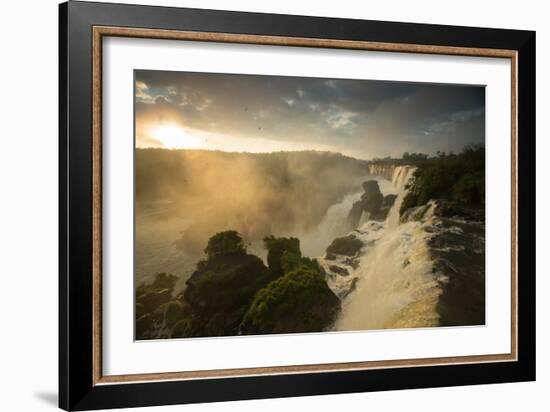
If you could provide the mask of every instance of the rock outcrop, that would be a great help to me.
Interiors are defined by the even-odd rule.
[[[153,283],[140,285],[137,290],[136,319],[136,339],[226,336],[245,334],[321,331],[330,325],[340,308],[340,301],[327,285],[325,270],[314,260],[302,257],[298,238],[264,238],[265,247],[268,251],[268,268],[259,257],[247,253],[242,239],[236,231],[225,231],[211,237],[205,250],[206,258],[198,262],[196,270],[187,281],[185,290],[174,297],[173,292],[176,276],[159,274]]]
[[[361,203],[364,211],[370,214],[373,214],[379,211],[382,206],[384,199],[384,197],[380,190],[379,183],[375,180],[370,180],[363,183],[362,185],[364,192],[361,197]]]
[[[391,194],[384,196],[380,190],[379,183],[375,180],[370,180],[363,183],[364,192],[359,200],[353,204],[348,216],[348,222],[353,229],[358,227],[363,213],[367,214],[369,220],[381,221],[385,220],[398,195]]]
[[[439,321],[441,326],[485,325],[485,229],[484,208],[464,205],[457,202],[442,200],[438,200],[434,212],[435,224],[429,240],[430,253],[434,261],[434,270],[444,276],[448,280],[441,285],[442,292],[439,298],[437,310],[439,314]]]
[[[344,237],[334,239],[332,243],[327,247],[326,251],[326,255],[325,259],[334,260],[334,258],[330,258],[335,255],[352,256],[356,255],[360,251],[363,246],[363,242],[356,237],[352,234]]]

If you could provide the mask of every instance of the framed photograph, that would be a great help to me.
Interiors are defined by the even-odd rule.
[[[81,2],[60,4],[60,254],[59,258],[60,334],[60,408],[81,410],[535,380],[535,32],[525,31]]]

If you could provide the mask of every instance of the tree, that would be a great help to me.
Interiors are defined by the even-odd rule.
[[[220,232],[210,238],[204,251],[209,260],[219,256],[239,254],[246,254],[246,249],[243,240],[239,234],[233,230]]]
[[[258,292],[243,319],[241,330],[247,334],[284,333],[321,331],[331,324],[340,309],[340,301],[327,285],[316,262],[302,263],[295,269],[275,280]]]
[[[299,259],[301,257],[300,242],[298,238],[283,238],[285,237],[277,238],[273,236],[264,238],[264,245],[268,252],[267,260],[269,268],[273,276],[279,276],[284,273],[283,262],[283,256],[286,252],[295,259]]]
[[[452,200],[466,204],[479,205],[484,203],[485,195],[485,149],[483,145],[471,145],[465,147],[459,155],[438,151],[436,156],[418,164],[411,181],[408,186],[408,191],[402,202],[400,209],[401,214],[409,208],[424,205],[431,200],[442,199]]]

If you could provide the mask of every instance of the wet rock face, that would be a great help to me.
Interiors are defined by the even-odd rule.
[[[382,206],[384,208],[391,208],[394,204],[397,197],[397,195],[395,194],[391,194],[384,196],[384,198]]]
[[[137,301],[143,308],[143,312],[152,312],[159,306],[169,301],[172,293],[172,289],[166,288],[162,289],[152,290],[138,296],[137,297]]]
[[[384,197],[380,190],[378,182],[374,180],[370,180],[363,183],[364,194],[361,197],[361,204],[364,211],[373,214],[379,211],[382,206],[384,199]]]
[[[354,203],[348,215],[348,221],[352,229],[358,227],[363,213],[368,213],[370,220],[382,221],[385,220],[390,210],[394,203],[397,196],[392,194],[385,196],[381,193],[378,182],[374,180],[369,180],[362,184],[364,191],[360,199]]]
[[[442,284],[442,292],[439,298],[437,309],[440,317],[441,326],[485,325],[485,237],[484,208],[480,207],[459,205],[455,202],[443,200],[438,200],[434,213],[436,223],[431,231],[431,237],[429,241],[430,253],[434,261],[434,271],[440,273],[446,277],[447,281]]]
[[[356,228],[359,224],[363,210],[362,201],[360,200],[355,202],[354,202],[350,211],[348,215],[348,222],[351,228]]]
[[[167,274],[161,273],[156,275],[155,279],[152,283],[139,285],[136,291],[136,319],[135,330],[137,339],[145,339],[157,337],[163,324],[164,312],[159,311],[159,307],[164,307],[171,301],[174,287],[177,277]]]
[[[355,256],[360,250],[363,246],[363,242],[356,237],[352,234],[344,237],[335,239],[329,246],[326,250],[327,259],[333,255]]]
[[[485,220],[485,209],[480,206],[469,206],[459,202],[439,199],[437,202],[437,206],[435,212],[436,215],[445,218],[451,218],[456,217],[471,221],[476,221],[480,222]]]
[[[349,271],[344,267],[339,266],[335,265],[330,265],[329,268],[330,271],[335,273],[341,276],[349,276]]]

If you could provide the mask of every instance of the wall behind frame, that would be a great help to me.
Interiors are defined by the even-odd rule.
[[[1,113],[0,132],[2,148],[0,155],[1,200],[0,205],[0,236],[2,293],[0,299],[3,323],[0,384],[5,389],[0,400],[0,409],[12,411],[47,411],[56,408],[57,378],[57,5],[58,0],[30,0],[3,4],[1,11],[2,64],[0,68]],[[544,390],[550,386],[550,354],[544,348],[550,344],[550,300],[546,298],[550,292],[546,254],[550,224],[544,210],[550,199],[543,177],[550,176],[550,162],[545,160],[550,150],[550,141],[541,137],[550,135],[549,122],[542,113],[549,113],[550,80],[542,74],[550,72],[550,35],[544,3],[536,0],[488,2],[466,0],[453,4],[431,0],[379,2],[292,0],[261,2],[250,0],[170,0],[124,1],[119,2],[264,12],[476,26],[537,30],[537,143],[538,193],[537,274],[538,382],[529,383],[344,395],[140,409],[144,411],[257,411],[305,410],[328,411],[403,410],[428,412],[478,410],[519,411],[529,405],[531,411],[543,410],[548,401]]]

